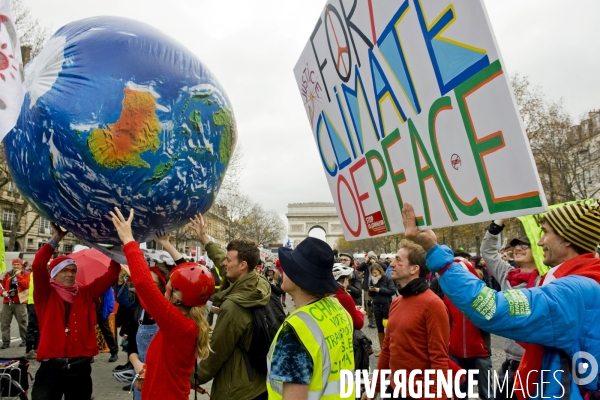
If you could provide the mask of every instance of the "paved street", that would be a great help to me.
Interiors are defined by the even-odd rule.
[[[94,386],[94,400],[120,400],[131,399],[132,395],[122,389],[124,385],[113,378],[111,371],[117,365],[126,363],[126,353],[120,351],[119,360],[115,363],[108,363],[109,354],[99,354],[92,366],[92,374]],[[21,357],[25,352],[24,348],[18,347],[21,342],[18,333],[18,329],[14,319],[11,328],[11,347],[4,350],[0,350],[0,358]],[[495,336],[492,339],[493,363],[494,369],[499,368],[505,356],[504,352],[502,348],[503,339]],[[373,342],[374,349],[378,352],[379,348],[376,329],[366,327],[362,329]],[[34,377],[39,365],[38,361],[32,361],[30,367],[30,372]],[[288,295],[286,311],[290,311],[295,309],[290,297]],[[377,358],[371,355],[371,368],[374,369],[377,364]],[[208,400],[208,396],[198,394],[198,400]],[[210,391],[210,382],[202,386]],[[194,394],[190,394],[190,399],[194,399]]]

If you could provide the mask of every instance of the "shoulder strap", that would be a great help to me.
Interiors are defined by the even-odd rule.
[[[241,351],[244,361],[248,375],[249,381],[253,382],[256,377],[255,371],[252,367],[248,353],[240,343],[241,339],[242,339],[243,335],[242,335],[236,344],[236,347]],[[254,334],[253,330],[254,330],[254,314],[253,308],[248,308],[252,315],[252,318],[250,326],[252,327],[252,335]]]
[[[251,365],[250,361],[249,356],[246,350],[245,350],[238,342],[237,347],[241,350],[244,361],[248,375],[249,381],[253,382],[256,377],[255,371],[254,370]]]

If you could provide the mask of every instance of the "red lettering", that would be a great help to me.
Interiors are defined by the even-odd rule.
[[[345,177],[340,173],[338,176],[337,190],[338,196],[338,202],[341,215],[344,223],[346,227],[353,236],[356,237],[360,236],[361,230],[362,229],[360,216],[357,202],[353,192],[349,185],[349,184]],[[356,230],[352,229],[348,223],[344,210],[343,205],[341,198],[341,185],[342,183],[346,186],[354,204],[358,222],[358,226]]]

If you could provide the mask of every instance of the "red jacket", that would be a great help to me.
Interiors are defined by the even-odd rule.
[[[432,290],[427,290],[419,294],[405,297],[400,295],[392,301],[389,312],[389,318],[384,341],[376,369],[392,369],[392,374],[399,370],[406,370],[408,376],[412,370],[439,369],[445,371],[449,368],[448,348],[449,334],[449,326],[447,310],[439,297]],[[423,382],[423,374],[416,376],[415,381]],[[437,393],[437,385],[430,388],[431,393]],[[374,386],[379,390],[379,382],[377,381]],[[443,394],[439,399],[447,399]],[[393,379],[390,386],[395,387]]]
[[[190,391],[190,381],[196,359],[196,346],[199,329],[195,322],[183,314],[177,307],[170,303],[158,289],[152,278],[143,254],[140,250],[137,242],[133,241],[126,244],[123,248],[131,273],[131,277],[142,306],[155,320],[160,329],[151,341],[146,357],[146,374],[142,394],[142,400],[179,400],[188,399]]]
[[[449,311],[451,328],[450,339],[449,354],[455,357],[464,358],[484,358],[490,356],[485,342],[482,336],[482,331],[471,322],[466,317],[458,308],[453,305],[446,295],[443,300]],[[462,262],[461,264],[473,274],[479,278],[472,266]]]
[[[11,300],[16,304],[21,304],[18,294],[19,293],[29,288],[30,278],[30,273],[23,270],[17,277],[17,292],[12,298],[6,297],[3,298],[3,304],[9,304]],[[10,282],[13,277],[12,270],[7,272],[2,280],[2,286],[7,293],[10,289]],[[27,304],[27,300],[26,302],[22,304]]]
[[[50,275],[47,264],[54,251],[50,244],[45,244],[38,252],[32,264],[34,284],[34,301],[39,324],[40,338],[37,354],[37,360],[57,358],[92,357],[98,354],[95,329],[96,319],[96,307],[93,301],[103,295],[113,283],[117,281],[120,270],[120,265],[112,261],[106,273],[88,285],[79,287],[79,292],[72,304],[68,318],[69,334],[65,333],[66,324],[65,303],[62,299],[50,285]],[[85,268],[85,265],[78,265],[78,268]]]
[[[490,357],[484,340],[482,336],[482,331],[464,316],[460,310],[453,305],[446,296],[444,302],[449,310],[451,326],[450,339],[449,354],[456,357],[463,358],[471,358]]]
[[[356,309],[356,306],[352,297],[340,287],[334,297],[337,298],[341,305],[347,310],[350,315],[352,319],[354,328],[359,330],[363,328],[364,322],[364,315]]]

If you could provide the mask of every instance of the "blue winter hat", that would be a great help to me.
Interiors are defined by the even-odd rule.
[[[309,237],[305,239],[293,250],[285,247],[279,247],[278,253],[282,268],[287,278],[303,289],[316,293],[337,293],[338,285],[332,274],[332,270],[334,263],[334,255],[330,246],[325,242],[315,238]]]

